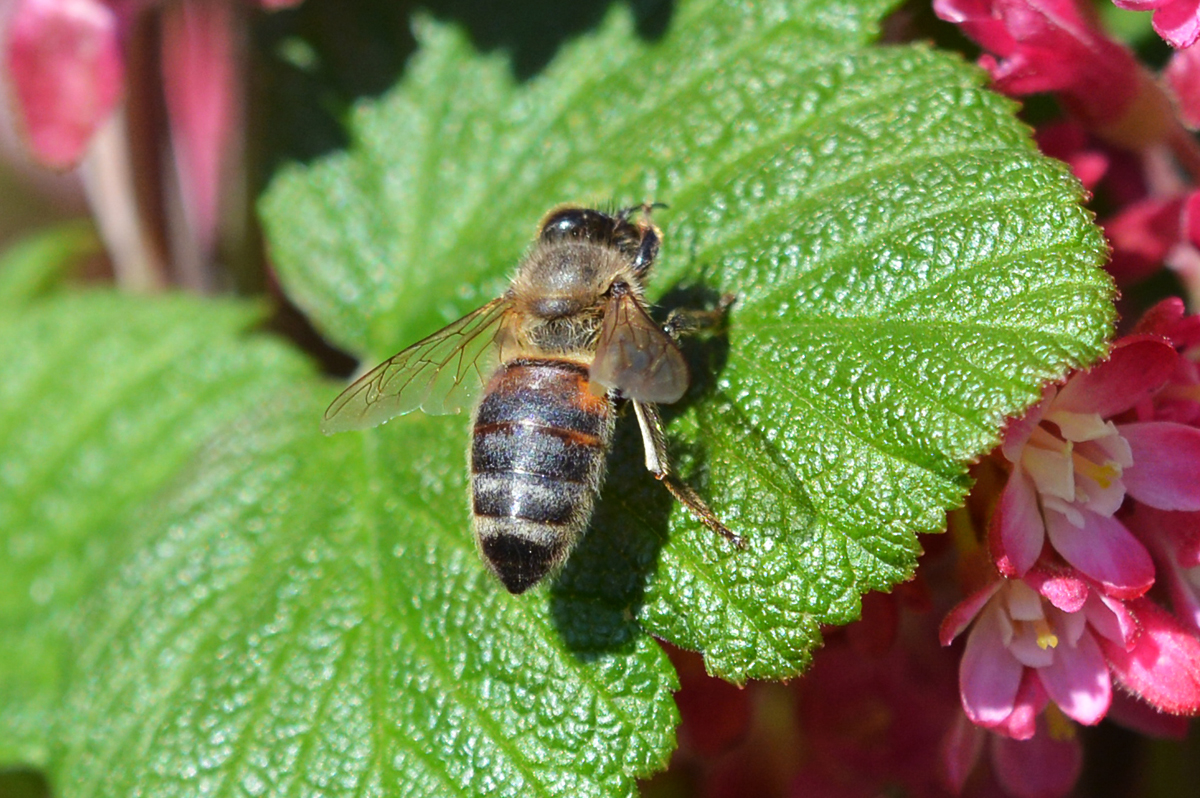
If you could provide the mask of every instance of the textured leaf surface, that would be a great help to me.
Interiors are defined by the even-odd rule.
[[[89,294],[37,303],[2,326],[5,393],[0,394],[0,440],[3,444],[0,539],[11,556],[0,562],[0,641],[11,655],[0,664],[4,732],[0,762],[44,763],[61,795],[159,795],[632,795],[636,776],[662,768],[675,743],[674,674],[661,650],[621,609],[568,602],[550,611],[550,596],[514,599],[480,569],[465,528],[462,466],[442,456],[442,442],[460,433],[458,419],[426,420],[387,438],[319,435],[316,424],[325,399],[301,362],[273,343],[237,339],[254,311],[177,299],[150,302]]]
[[[253,307],[210,305],[175,297],[151,302],[100,294],[49,299],[0,316],[0,551],[0,652],[0,762],[43,763],[47,760],[51,723],[64,689],[77,676],[69,632],[84,601],[111,576],[111,570],[132,549],[127,515],[174,478],[217,427],[252,407],[270,402],[278,379],[307,371],[300,359],[279,346],[241,341],[242,333],[261,313]],[[51,261],[58,259],[50,247],[44,254]]]
[[[483,571],[470,537],[463,470],[465,419],[412,416],[367,433],[320,437],[319,412],[335,393],[275,346],[236,337],[253,314],[241,307],[86,298],[52,299],[0,319],[0,522],[9,559],[0,559],[0,643],[18,655],[0,665],[0,758],[45,762],[62,795],[633,795],[636,777],[663,766],[674,742],[673,672],[647,631],[704,652],[710,669],[734,680],[795,675],[818,640],[818,625],[853,618],[863,590],[887,587],[912,573],[918,532],[935,529],[967,488],[963,463],[992,446],[1000,420],[1036,399],[1041,381],[1100,353],[1111,315],[1101,238],[1078,206],[1078,188],[1065,170],[1038,157],[1008,103],[985,92],[974,69],[921,48],[870,48],[881,3],[677,3],[661,39],[640,39],[620,6],[527,82],[515,82],[503,56],[480,56],[452,26],[418,22],[419,47],[396,90],[353,113],[346,152],[281,174],[263,205],[284,284],[335,342],[378,360],[498,293],[542,213],[557,202],[632,203],[660,199],[666,244],[653,291],[663,310],[738,293],[726,336],[687,342],[695,385],[669,417],[673,450],[685,475],[750,546],[735,552],[685,515],[644,471],[635,428],[623,419],[593,529],[556,581],[514,599]]]
[[[660,199],[666,241],[653,292],[666,307],[736,291],[727,337],[690,345],[696,382],[671,419],[672,444],[685,473],[750,546],[735,553],[675,507],[640,469],[636,441],[623,437],[593,531],[554,589],[556,596],[631,603],[646,630],[705,653],[710,670],[737,681],[798,673],[818,639],[818,625],[855,618],[861,593],[908,578],[919,550],[914,533],[939,529],[968,486],[963,464],[993,446],[1001,420],[1036,399],[1041,382],[1100,354],[1111,319],[1111,286],[1095,266],[1103,259],[1103,241],[1078,203],[1080,190],[1064,168],[1037,155],[1008,102],[980,88],[980,75],[957,60],[918,47],[864,48],[872,27],[840,3],[681,3],[662,42],[638,45],[617,13],[602,33],[575,42],[539,78],[516,85],[498,57],[477,57],[454,32],[426,22],[417,28],[422,45],[401,88],[354,114],[349,152],[278,178],[264,205],[275,252],[289,288],[331,338],[377,360],[498,293],[542,212],[559,202],[633,203]],[[373,434],[386,438],[408,418]]]
[[[290,384],[288,405],[247,419],[207,454],[192,483],[144,527],[153,531],[103,604],[109,608],[81,659],[87,678],[70,697],[74,725],[61,775],[77,795],[378,795],[547,796],[632,795],[635,775],[661,768],[674,745],[673,673],[661,649],[620,612],[570,606],[563,624],[548,608],[548,596],[512,598],[479,566],[464,523],[462,466],[441,456],[444,441],[461,433],[455,419],[424,419],[387,437],[320,436],[315,423],[323,404],[303,385]]]

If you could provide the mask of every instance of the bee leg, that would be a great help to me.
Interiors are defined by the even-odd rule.
[[[698,494],[687,485],[674,479],[671,474],[666,451],[666,440],[660,415],[655,404],[631,400],[642,434],[647,468],[689,512],[712,531],[720,535],[738,548],[745,548],[745,540],[730,530],[721,522]]]
[[[633,260],[632,267],[634,273],[641,275],[646,273],[652,265],[657,255],[660,245],[660,241],[657,229],[648,224],[644,229]]]
[[[624,208],[617,212],[616,218],[623,222],[627,221],[630,216],[635,212],[640,210],[643,214],[648,219],[653,210],[660,208],[664,209],[669,207],[666,203],[654,201],[656,202],[645,202],[641,204]]]
[[[728,293],[721,297],[716,307],[709,310],[687,309],[676,309],[671,312],[663,326],[663,330],[676,341],[683,335],[699,332],[716,330],[720,328],[724,322],[729,308],[737,299],[736,295]]]

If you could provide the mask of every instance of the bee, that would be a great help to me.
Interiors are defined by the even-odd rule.
[[[470,504],[476,541],[485,563],[511,593],[520,595],[563,564],[586,529],[604,479],[618,406],[631,404],[642,434],[646,467],[701,522],[739,547],[742,540],[723,525],[695,491],[672,477],[658,404],[678,402],[689,385],[689,369],[676,340],[683,333],[717,325],[734,298],[726,295],[714,311],[675,311],[661,327],[650,318],[645,301],[645,283],[660,248],[661,232],[648,221],[654,205],[648,203],[612,214],[575,205],[555,208],[541,221],[536,239],[503,295],[393,356],[350,385],[327,409],[321,429],[327,434],[371,427],[419,408],[430,414],[454,413],[475,402],[469,452]]]

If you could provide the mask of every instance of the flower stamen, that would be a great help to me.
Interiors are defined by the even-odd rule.
[[[1094,481],[1102,488],[1109,488],[1114,481],[1122,476],[1123,470],[1111,461],[1099,464],[1074,451],[1071,456],[1076,472]]]
[[[1036,641],[1038,646],[1043,650],[1057,647],[1058,641],[1058,637],[1054,632],[1046,619],[1042,618],[1032,622],[1033,627],[1036,632]]]

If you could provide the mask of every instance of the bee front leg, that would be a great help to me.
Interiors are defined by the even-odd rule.
[[[718,330],[724,323],[729,308],[737,299],[736,294],[728,293],[722,296],[715,308],[709,310],[687,309],[676,309],[671,312],[663,326],[663,330],[676,341],[683,335],[706,331]]]
[[[701,522],[739,548],[745,548],[744,540],[725,526],[695,491],[685,484],[675,480],[671,474],[666,449],[666,439],[661,417],[655,404],[631,400],[643,438],[646,467],[670,492],[679,502]]]

